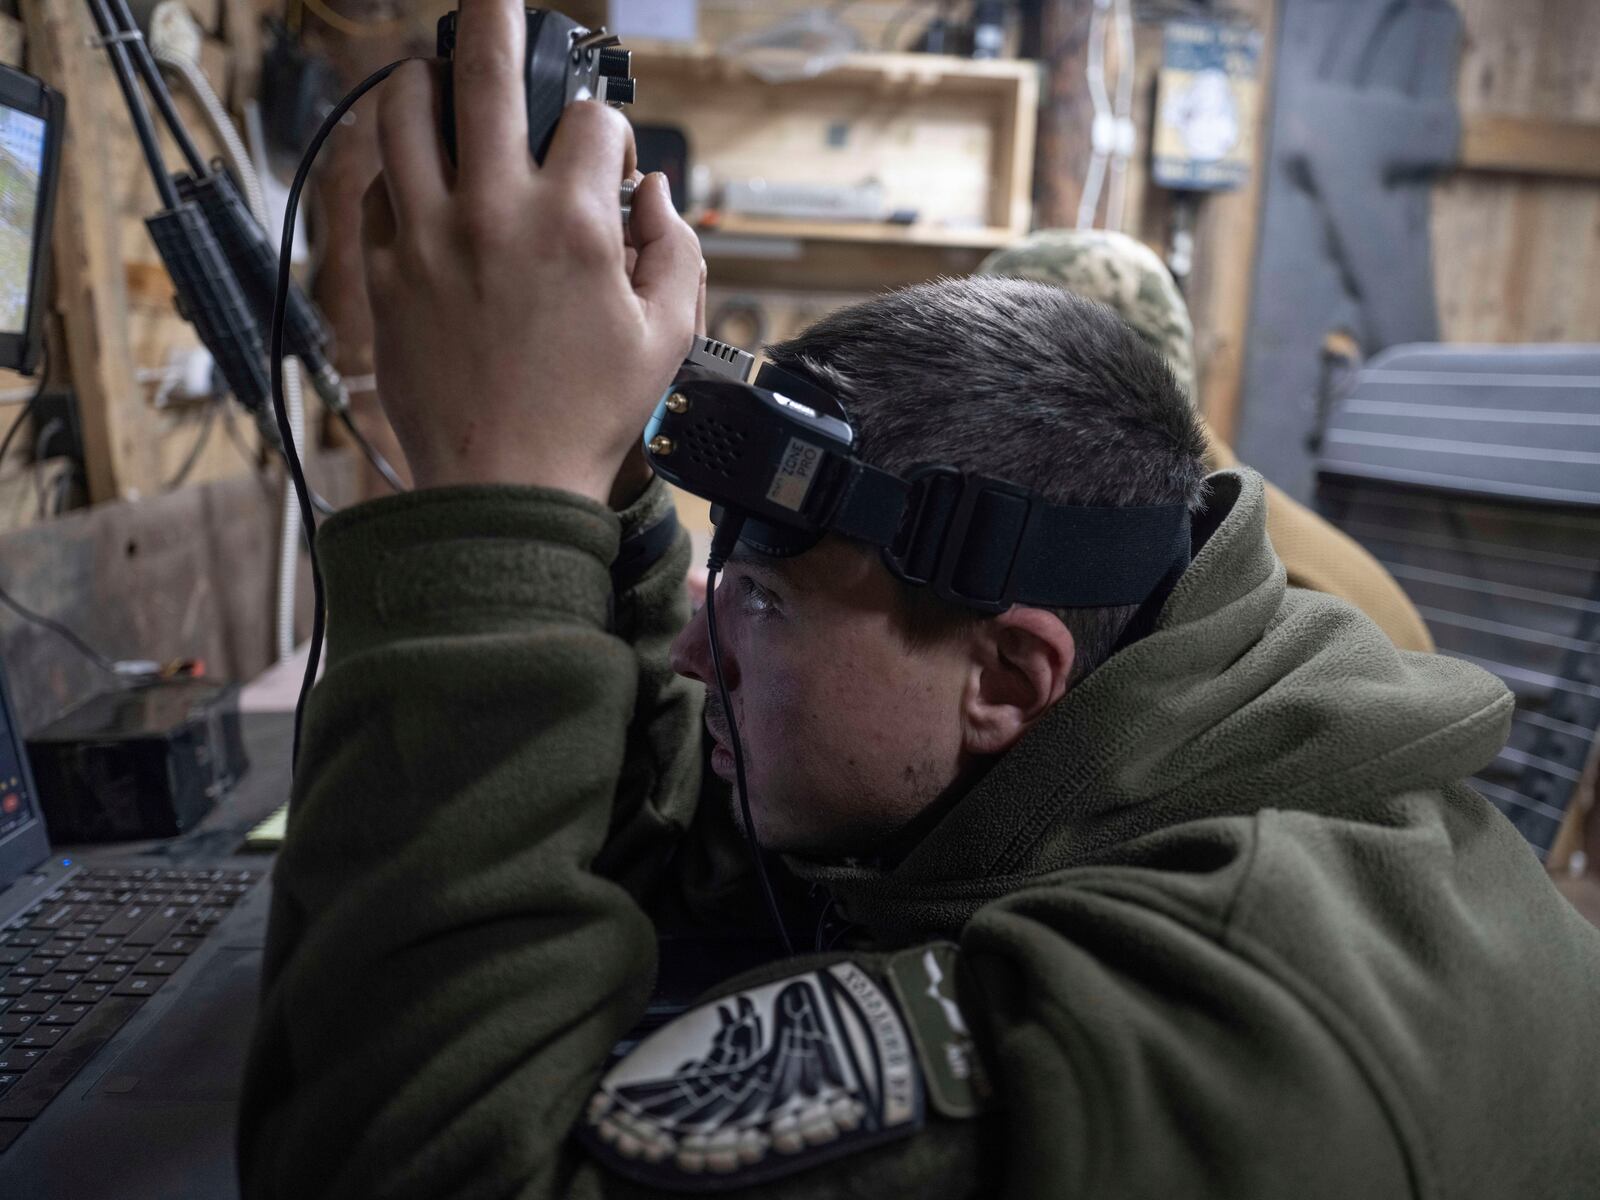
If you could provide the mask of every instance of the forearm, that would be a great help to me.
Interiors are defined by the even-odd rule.
[[[685,583],[691,540],[675,519],[671,491],[656,479],[634,503],[619,514],[624,549],[614,568],[616,633],[633,648],[637,663],[637,692],[627,734],[625,759],[607,845],[596,863],[597,871],[621,883],[642,902],[649,903],[695,814],[702,769],[700,740],[703,688],[673,672],[670,663],[670,645],[690,616]]]
[[[330,664],[311,700],[289,835],[279,861],[264,996],[242,1119],[240,1164],[251,1196],[445,1196],[555,1191],[567,1134],[610,1047],[641,1013],[654,969],[654,940],[648,921],[624,890],[590,870],[607,837],[639,671],[633,650],[606,629],[616,518],[574,497],[528,489],[463,489],[378,502],[329,523],[320,537],[330,590]]]

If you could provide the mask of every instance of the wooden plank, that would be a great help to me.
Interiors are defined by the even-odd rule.
[[[48,0],[21,0],[33,71],[70,98],[53,239],[56,304],[65,320],[71,376],[82,414],[90,493],[93,500],[148,494],[159,478],[158,448],[141,430],[143,400],[137,385],[126,320],[127,296],[119,250],[118,212],[103,174],[112,154],[112,141],[126,126],[126,116],[108,111],[102,100],[113,85],[103,55],[91,48],[92,30],[85,6]]]
[[[22,21],[14,16],[0,14],[0,63],[20,69],[24,64],[25,42],[25,28]]]
[[[1463,116],[1460,167],[1465,170],[1530,174],[1600,180],[1600,123],[1472,113]]]
[[[1468,170],[1446,175],[1433,189],[1431,213],[1435,285],[1443,339],[1455,342],[1600,341],[1600,238],[1600,189],[1592,179]],[[1600,126],[1600,73],[1594,71],[1593,47],[1600,42],[1600,6],[1586,0],[1533,0],[1509,7],[1500,0],[1455,0],[1467,27],[1456,93],[1466,127],[1481,118],[1520,118]]]
[[[1071,228],[1076,225],[1078,208],[1091,155],[1092,104],[1086,83],[1088,35],[1094,0],[1041,0],[1039,18],[1040,60],[1048,66],[1038,119],[1034,192],[1036,219],[1041,227]]]
[[[1195,229],[1194,267],[1188,285],[1188,298],[1196,333],[1195,355],[1197,400],[1217,436],[1230,445],[1237,428],[1241,382],[1255,267],[1258,227],[1269,128],[1279,0],[1242,0],[1234,9],[1253,20],[1262,33],[1260,103],[1257,117],[1250,174],[1246,185],[1234,191],[1211,194],[1201,201]]]
[[[1040,74],[1035,71],[1016,79],[1016,94],[1002,102],[995,120],[996,146],[990,207],[991,219],[1002,224],[1013,238],[1024,236],[1030,229],[1033,214],[1032,187],[1037,130]]]

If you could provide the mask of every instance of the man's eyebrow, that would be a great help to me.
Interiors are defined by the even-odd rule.
[[[738,543],[728,560],[730,565],[738,565],[751,569],[762,571],[786,579],[791,578],[786,559],[763,554],[750,548],[743,543]]]

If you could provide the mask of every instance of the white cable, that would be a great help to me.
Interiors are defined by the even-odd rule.
[[[202,71],[192,60],[156,48],[158,62],[177,76],[200,106],[208,124],[243,190],[246,205],[264,229],[269,219],[260,181],[248,152],[232,120]],[[300,515],[293,489],[284,486],[279,543],[275,637],[276,661],[289,657],[295,649],[294,620],[301,528]],[[287,358],[283,365],[284,391],[291,433],[297,450],[305,440],[302,382],[298,360]]]
[[[1114,146],[1111,153],[1106,222],[1106,229],[1122,231],[1126,220],[1127,173],[1134,150],[1136,136],[1132,116],[1135,76],[1135,50],[1130,0],[1115,0],[1114,28],[1118,51]]]
[[[1104,66],[1105,16],[1112,0],[1096,0],[1089,27],[1086,61],[1086,76],[1094,114],[1091,129],[1091,157],[1078,211],[1077,227],[1081,229],[1092,228],[1105,176],[1107,160],[1115,141],[1114,117],[1106,88]]]

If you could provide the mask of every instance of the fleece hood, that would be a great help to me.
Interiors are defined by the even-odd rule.
[[[1187,823],[1274,808],[1380,824],[1402,820],[1390,802],[1400,794],[1455,785],[1491,760],[1509,732],[1513,697],[1494,676],[1456,659],[1399,651],[1360,610],[1327,595],[1290,588],[1266,535],[1263,481],[1256,472],[1243,468],[1211,475],[1209,501],[1195,523],[1196,554],[1149,635],[1113,656],[1066,696],[892,869],[792,863],[801,876],[826,886],[845,915],[892,944],[959,928],[980,906],[1046,873],[1117,860],[1125,847],[1141,837]]]

